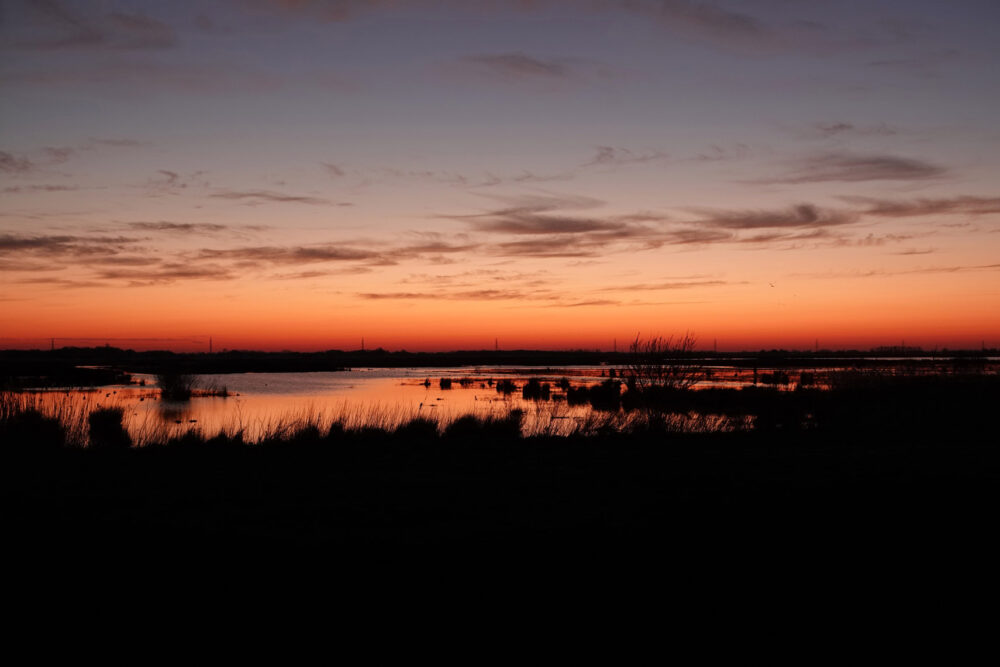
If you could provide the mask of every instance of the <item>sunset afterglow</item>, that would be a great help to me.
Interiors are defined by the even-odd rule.
[[[5,2],[0,17],[0,190],[0,348],[103,345],[176,351],[214,349],[315,350],[367,348],[421,350],[611,348],[642,334],[693,332],[704,349],[925,347],[1000,347],[1000,80],[998,73],[1000,6],[991,0],[839,2],[644,0],[425,2],[231,0],[212,2]]]

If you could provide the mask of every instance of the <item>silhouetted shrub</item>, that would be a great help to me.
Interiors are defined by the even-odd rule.
[[[440,378],[439,383],[440,389],[445,390],[452,388],[452,380],[449,378]]]
[[[774,372],[761,374],[760,379],[760,383],[767,385],[785,385],[789,384],[790,380],[788,373],[782,370],[775,370]]]
[[[54,450],[66,445],[66,430],[64,426],[57,418],[47,417],[34,408],[5,414],[0,419],[0,442],[6,451],[40,452]]]
[[[590,388],[589,393],[590,404],[594,409],[614,411],[620,407],[621,401],[621,382],[615,379],[608,379],[597,385]]]
[[[319,429],[316,424],[307,424],[293,432],[286,440],[286,444],[293,446],[304,447],[315,446],[321,441],[322,437]]]
[[[480,417],[469,415],[458,418],[446,427],[444,433],[444,438],[455,439],[480,440],[485,439],[516,439],[521,437],[521,426],[524,413],[520,410],[511,410],[508,414],[498,416]]]
[[[536,378],[532,378],[522,387],[522,397],[527,400],[549,400],[551,389],[549,383],[542,383]]]
[[[572,406],[575,405],[587,405],[590,401],[590,392],[588,387],[567,387],[567,403]]]
[[[513,381],[508,379],[496,381],[496,388],[497,392],[507,395],[513,393],[517,390],[517,386]]]
[[[680,338],[655,336],[644,340],[638,336],[630,345],[627,365],[620,372],[625,379],[629,388],[644,391],[651,387],[667,387],[681,389],[691,387],[704,377],[704,367],[694,361],[696,338],[688,332]]]
[[[330,425],[325,437],[329,441],[343,440],[346,436],[346,430],[344,424],[339,421],[333,421]]]
[[[558,386],[559,386],[561,390],[566,391],[570,390],[570,383],[568,378],[564,377],[559,380]]]
[[[432,419],[424,417],[416,417],[400,425],[395,431],[395,435],[406,440],[413,440],[424,441],[434,439],[438,437],[438,423]]]
[[[161,395],[164,400],[182,401],[190,399],[196,383],[196,378],[192,375],[175,372],[162,372],[155,376],[157,384],[161,389]]]
[[[132,446],[131,438],[123,425],[124,409],[120,407],[107,407],[96,409],[89,414],[88,419],[90,436],[89,445],[93,449],[126,449]]]

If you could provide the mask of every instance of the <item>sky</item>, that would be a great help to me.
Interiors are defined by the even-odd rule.
[[[0,0],[0,348],[106,344],[142,349],[213,349],[324,350],[384,347],[393,350],[620,348],[637,336],[693,334],[704,349],[923,347],[1000,347],[1000,4],[993,0],[715,0],[285,0],[143,1]]]

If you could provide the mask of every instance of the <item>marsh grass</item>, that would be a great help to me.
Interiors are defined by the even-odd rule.
[[[196,388],[196,379],[194,375],[177,372],[165,371],[155,375],[155,380],[157,385],[161,390],[163,400],[178,401],[185,401],[190,399],[194,393]]]
[[[587,388],[587,402],[549,400],[514,404],[509,401],[480,401],[471,412],[458,413],[436,406],[347,402],[323,410],[308,404],[296,412],[246,419],[236,404],[236,414],[228,423],[205,430],[191,420],[164,421],[162,412],[141,409],[107,393],[95,392],[72,396],[65,392],[0,392],[0,432],[5,448],[32,447],[39,449],[73,447],[114,448],[206,444],[285,445],[334,444],[341,441],[393,440],[401,442],[462,441],[562,438],[598,438],[621,435],[644,438],[680,434],[736,433],[753,431],[764,434],[818,430],[861,437],[899,437],[905,433],[991,432],[1000,383],[997,375],[915,375],[853,370],[828,374],[829,389],[819,389],[800,382],[793,391],[771,387],[719,388],[663,393],[662,400],[630,409],[627,390],[618,409],[595,409]]]

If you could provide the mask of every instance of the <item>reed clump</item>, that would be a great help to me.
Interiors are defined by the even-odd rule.
[[[132,446],[132,440],[123,423],[125,412],[123,407],[116,406],[114,407],[101,407],[94,410],[88,415],[89,433],[89,446],[93,449],[126,449]]]
[[[184,401],[189,400],[192,396],[196,387],[196,379],[193,375],[177,372],[165,371],[155,375],[156,382],[161,390],[161,395],[164,400],[177,401]]]

